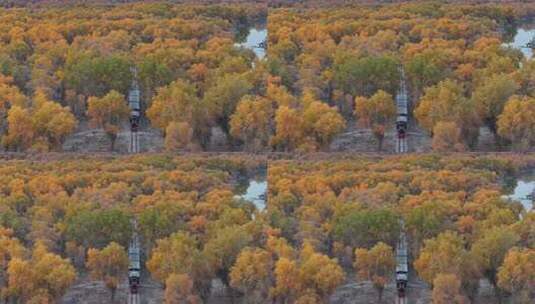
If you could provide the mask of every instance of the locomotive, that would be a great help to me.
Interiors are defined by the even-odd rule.
[[[396,257],[396,286],[399,297],[405,297],[405,289],[407,288],[408,276],[408,272],[407,253],[406,249],[398,249]]]
[[[408,99],[406,86],[405,82],[404,69],[400,68],[401,79],[400,84],[400,88],[396,97],[397,112],[396,127],[399,139],[403,139],[405,138],[408,126]]]
[[[408,123],[408,118],[407,114],[398,114],[398,116],[396,122],[396,128],[399,140],[400,139],[404,139],[406,136],[407,127]]]
[[[130,124],[132,132],[137,132],[139,127],[141,114],[140,95],[140,91],[139,86],[137,80],[137,71],[134,67],[132,70],[133,78],[131,88],[128,95],[128,104],[131,112],[130,115]]]
[[[398,297],[402,298],[405,297],[405,291],[407,287],[408,279],[408,258],[407,243],[405,233],[402,229],[396,249],[396,286],[398,294]],[[403,221],[401,224],[403,230]]]
[[[129,266],[128,273],[128,277],[130,292],[132,294],[137,294],[140,283],[140,248],[138,242],[137,235],[135,235],[130,244],[128,250]]]

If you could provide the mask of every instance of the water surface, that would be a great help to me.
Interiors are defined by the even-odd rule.
[[[508,46],[512,47],[521,51],[527,59],[533,59],[533,50],[526,47],[527,43],[531,41],[535,35],[535,28],[533,28],[533,25],[526,25],[518,28],[515,36],[514,37],[512,42],[504,44]]]
[[[250,28],[246,38],[244,42],[240,43],[236,43],[236,46],[251,49],[256,55],[259,59],[263,59],[266,54],[266,50],[259,47],[260,43],[265,42],[267,38],[267,28]]]
[[[265,209],[266,199],[267,185],[267,181],[263,180],[253,180],[255,179],[249,181],[249,184],[247,188],[245,193],[239,196],[241,198],[247,201],[251,202],[255,205],[257,209],[261,210]]]
[[[532,172],[532,174],[520,176],[517,181],[512,194],[505,196],[510,199],[521,203],[526,211],[533,211],[533,198],[528,198],[528,196],[533,195],[535,190],[535,172]]]

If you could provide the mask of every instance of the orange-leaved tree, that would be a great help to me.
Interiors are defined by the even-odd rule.
[[[502,265],[499,269],[497,276],[498,282],[498,286],[502,289],[510,292],[518,303],[529,303],[530,299],[533,299],[533,286],[535,283],[534,273],[535,265],[535,249],[529,248],[512,248],[506,255]]]
[[[503,137],[509,140],[513,143],[514,148],[521,150],[527,150],[535,145],[535,98],[526,96],[512,96],[507,102],[501,115],[499,115],[497,124],[498,126],[498,134]]]
[[[165,299],[165,304],[200,304],[201,300],[199,296],[195,294],[194,286],[193,282],[190,277],[186,274],[174,274],[174,273],[169,276],[165,282],[165,291],[164,295]]]
[[[370,280],[378,293],[378,302],[381,302],[384,288],[390,279],[395,268],[396,262],[392,248],[384,243],[380,242],[370,249],[358,248],[355,251],[355,261],[354,266],[357,272],[358,277],[363,280]]]
[[[100,250],[93,248],[88,249],[86,266],[89,270],[92,278],[98,280],[104,281],[106,287],[110,290],[112,303],[114,300],[116,289],[125,273],[125,270],[128,266],[128,257],[124,248],[120,245],[114,242],[111,242],[104,248]]]
[[[234,137],[244,142],[246,150],[253,151],[257,151],[261,150],[267,146],[273,129],[272,122],[274,110],[270,100],[262,97],[246,95],[239,102],[234,113],[231,117],[230,122],[230,134]]]
[[[90,118],[91,124],[95,127],[102,128],[111,140],[111,145],[110,150],[114,150],[115,141],[122,125],[127,119],[129,115],[129,108],[123,95],[116,91],[112,90],[102,98],[94,97],[90,97],[88,101],[88,107],[87,114]]]
[[[454,274],[438,274],[434,280],[433,285],[432,298],[433,304],[463,304],[468,303],[467,298],[462,294],[461,289],[461,282],[458,277]]]
[[[389,126],[393,125],[393,120],[396,114],[396,107],[394,102],[392,96],[384,91],[378,90],[371,98],[361,97],[357,97],[355,100],[355,109],[354,113],[358,121],[358,124],[362,127],[371,129],[378,142],[378,151],[382,150],[382,148],[385,132]]]

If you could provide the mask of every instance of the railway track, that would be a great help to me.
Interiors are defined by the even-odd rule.
[[[407,298],[405,297],[401,297],[397,296],[395,300],[395,304],[407,304],[408,302],[407,303]]]
[[[129,293],[128,297],[128,301],[127,304],[140,304],[140,299],[139,294],[135,294]]]
[[[141,265],[141,249],[138,235],[137,230],[137,219],[132,219],[131,223],[133,228],[132,237],[128,249],[129,266],[128,271],[128,282],[129,286],[128,293],[128,304],[140,304],[139,289],[140,285]]]
[[[140,151],[139,139],[139,135],[138,132],[132,132],[131,130],[130,134],[131,133],[129,149],[129,153],[139,153]]]
[[[408,153],[408,146],[406,136],[408,129],[408,121],[409,117],[408,108],[408,97],[406,85],[405,80],[405,75],[404,71],[402,67],[400,67],[400,72],[401,76],[400,83],[400,87],[395,99],[396,103],[397,112],[396,127],[397,132],[396,145],[395,153]]]
[[[409,264],[408,257],[408,249],[407,238],[405,230],[405,224],[403,218],[400,222],[400,234],[398,242],[396,246],[396,287],[397,291],[396,296],[396,303],[406,303],[406,294],[408,287]]]
[[[399,138],[399,136],[396,140],[396,153],[408,153],[408,149],[407,138]]]

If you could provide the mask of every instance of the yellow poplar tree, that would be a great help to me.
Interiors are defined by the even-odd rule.
[[[384,288],[390,279],[395,268],[396,262],[392,248],[385,243],[379,242],[369,250],[364,248],[357,248],[355,251],[355,261],[354,266],[357,272],[358,277],[363,280],[370,280],[378,293],[378,301],[381,302]]]
[[[362,127],[371,129],[378,142],[378,150],[381,150],[385,133],[385,132],[389,126],[393,125],[393,120],[396,115],[396,106],[391,95],[381,90],[380,90],[370,98],[362,97],[357,97],[355,100],[355,109],[354,113],[358,121],[358,124]]]
[[[124,248],[120,245],[114,242],[112,242],[101,250],[93,248],[88,249],[86,266],[89,270],[92,278],[98,280],[102,280],[111,293],[111,300],[113,303],[116,289],[125,273],[125,270],[128,266],[128,257]]]

